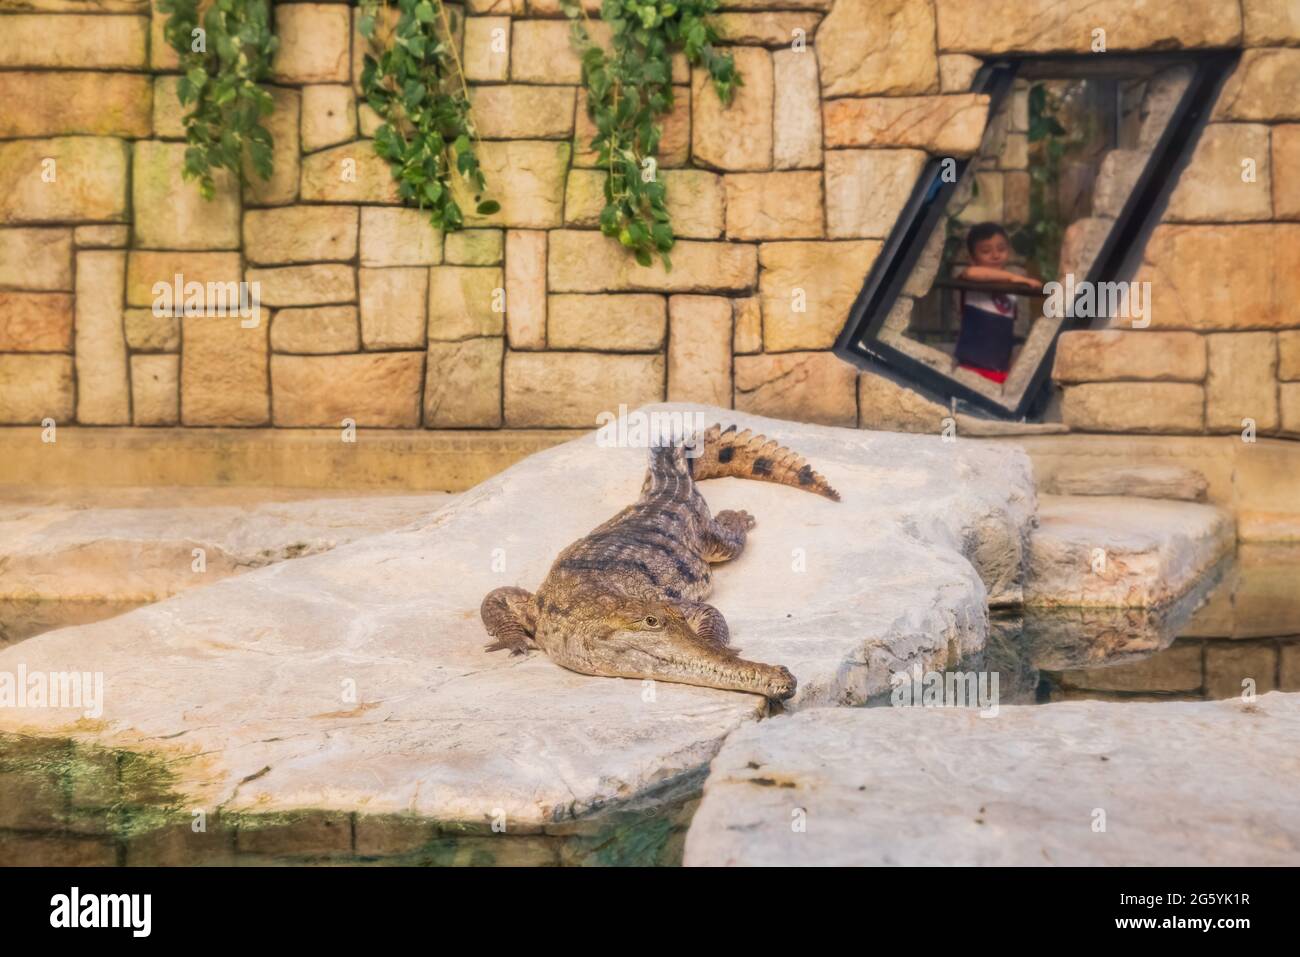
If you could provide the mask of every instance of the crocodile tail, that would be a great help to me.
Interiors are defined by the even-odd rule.
[[[840,494],[797,453],[762,435],[755,435],[748,429],[737,432],[735,424],[723,429],[720,424],[715,424],[696,437],[690,451],[696,455],[687,458],[694,480],[699,481],[721,477],[735,477],[772,482],[810,491],[836,501],[840,500]]]

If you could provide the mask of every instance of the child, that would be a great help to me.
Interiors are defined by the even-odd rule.
[[[1010,368],[1016,307],[1013,294],[962,290],[960,294],[961,310],[961,326],[955,353],[959,365],[997,383],[1005,382]],[[1042,291],[1042,282],[1005,269],[1011,250],[1009,238],[1005,229],[997,223],[983,222],[971,227],[965,241],[972,262],[956,278],[969,281],[1023,285],[1027,290]]]

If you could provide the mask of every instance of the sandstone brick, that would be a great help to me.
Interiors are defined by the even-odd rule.
[[[275,355],[271,357],[272,424],[281,427],[340,427],[345,419],[352,419],[358,427],[411,428],[420,426],[420,401],[425,357],[423,352],[382,352],[366,354],[317,356]]]
[[[0,352],[70,352],[72,348],[73,314],[73,297],[66,293],[30,292],[0,292]]]
[[[138,4],[142,12],[149,12],[150,18],[149,64],[153,72],[179,70],[179,56],[165,38],[165,25],[170,16],[158,10],[151,0],[126,0]]]
[[[773,164],[776,169],[806,169],[819,167],[822,162],[822,127],[820,82],[816,58],[810,47],[802,51],[781,49],[773,53],[774,98],[773,131]]]
[[[0,69],[29,67],[90,69],[143,69],[146,64],[146,48],[149,23],[148,18],[137,16],[93,16],[76,14],[46,15],[6,11],[0,36]]]
[[[510,307],[508,294],[501,298],[506,286],[502,270],[498,267],[476,267],[442,266],[429,270],[428,335],[429,340],[449,341],[502,336],[505,330],[505,315],[501,308],[503,302],[507,311]]]
[[[1218,226],[1161,225],[1154,230],[1144,252],[1144,261],[1134,279],[1151,283],[1150,319],[1152,328],[1215,330],[1244,329],[1275,329],[1295,325],[1295,304],[1300,301],[1300,223],[1222,225]]]
[[[265,306],[300,306],[351,303],[356,301],[355,273],[351,266],[339,264],[322,264],[318,265],[254,269],[247,270],[247,281],[261,283],[261,301]]]
[[[735,409],[749,413],[818,424],[854,428],[857,422],[856,375],[854,367],[828,352],[806,352],[735,357]]]
[[[1279,421],[1277,398],[1277,370],[1278,362],[1276,336],[1270,332],[1234,332],[1208,335],[1208,376],[1206,382],[1206,429],[1216,432],[1241,432],[1244,418],[1252,419],[1260,432],[1275,429]]]
[[[181,424],[187,426],[262,426],[269,424],[268,365],[268,333],[264,322],[246,329],[238,318],[226,316],[186,316],[181,321],[183,325],[183,347],[181,355]],[[331,394],[332,385],[321,394]]]
[[[509,230],[506,234],[505,279],[508,345],[513,349],[540,349],[546,346],[546,305],[547,237],[544,231]]]
[[[512,81],[527,83],[573,85],[581,82],[581,58],[572,40],[568,21],[542,20],[514,20],[511,32],[510,72]],[[594,20],[587,26],[594,41],[608,49],[610,32],[608,26],[599,20]]]
[[[733,330],[731,301],[723,297],[711,296],[680,295],[669,298],[670,330],[668,353],[667,397],[669,401],[693,402],[730,408],[732,396],[732,342]]]
[[[273,352],[303,354],[330,354],[359,352],[361,347],[357,306],[322,306],[321,307],[280,309],[272,318],[270,333],[270,345]]]
[[[174,353],[180,350],[180,317],[172,314],[162,314],[156,315],[152,309],[128,308],[124,314],[124,331],[127,344],[132,353]]]
[[[913,150],[883,150],[839,150],[826,153],[825,175],[827,234],[834,238],[884,238],[889,234],[908,199],[926,162],[926,153]]]
[[[376,154],[371,141],[362,140],[318,152],[302,158],[300,195],[304,202],[365,203],[400,205],[400,197],[388,163]]]
[[[280,87],[268,87],[274,106],[271,115],[262,118],[262,124],[273,137],[272,174],[269,179],[263,179],[246,159],[244,166],[245,182],[242,196],[246,204],[260,206],[286,205],[298,199],[300,178],[303,174],[300,158],[300,120],[302,96],[299,91]],[[303,200],[311,199],[304,188]]]
[[[149,77],[138,74],[85,72],[0,72],[0,102],[22,106],[0,112],[0,137],[36,137],[83,134],[136,138],[149,136],[151,131],[152,85]]]
[[[326,260],[350,260],[356,255],[358,239],[358,209],[346,206],[289,206],[262,210],[250,210],[243,219],[244,252],[249,262],[259,264],[275,264],[298,263]]]
[[[36,227],[32,228],[0,229],[0,288],[22,289],[37,291],[70,291],[72,287],[72,229],[57,227]]]
[[[683,169],[659,171],[659,177],[665,185],[667,207],[675,235],[680,238],[695,239],[713,239],[721,236],[724,224],[724,200],[723,177],[705,170]],[[820,195],[820,183],[816,188]]]
[[[118,138],[76,136],[47,139],[26,139],[0,143],[0,224],[18,224],[32,222],[125,222],[127,218],[127,194],[128,145]]]
[[[1300,436],[1300,382],[1284,382],[1279,384],[1279,411],[1282,431],[1289,436]]]
[[[1273,202],[1275,219],[1300,219],[1300,124],[1275,125],[1271,131],[1271,165]]]
[[[847,320],[849,311],[881,247],[879,242],[860,241],[856,242],[811,242],[765,243],[760,248],[760,289],[764,346],[768,352],[830,348]]]
[[[186,144],[143,141],[135,144],[132,183],[135,243],[140,247],[149,248],[194,250],[237,249],[240,244],[240,197],[235,179],[224,171],[216,171],[217,192],[213,201],[205,200],[200,194],[196,183],[184,180],[182,175]]]
[[[819,28],[817,39],[823,94],[828,97],[879,94],[892,96],[931,93],[938,91],[938,65],[935,48],[935,16],[931,5],[910,0],[838,0]]]
[[[445,262],[454,265],[498,265],[504,261],[504,231],[495,229],[462,229],[449,234],[445,240]]]
[[[797,39],[801,39],[808,45],[804,52],[811,49],[813,35],[821,18],[820,14],[813,12],[786,10],[766,10],[750,12],[728,11],[714,14],[712,18],[717,29],[722,43],[741,46],[790,47]]]
[[[129,226],[105,225],[88,225],[76,227],[74,231],[74,243],[77,248],[124,248],[129,244],[130,236],[130,230]]]
[[[242,280],[239,253],[199,253],[133,250],[128,254],[127,267],[126,301],[129,306],[153,306],[161,293],[153,290],[158,282],[174,288],[179,274],[182,289],[186,283],[197,282],[205,286],[209,283],[238,283]]]
[[[808,239],[821,237],[824,233],[823,218],[822,177],[819,171],[800,171],[744,174],[730,174],[725,177],[727,237],[734,240],[780,239]]]
[[[505,82],[509,76],[509,60],[511,20],[508,16],[469,17],[465,22],[463,65],[466,78],[470,83],[493,82]]]
[[[498,336],[447,342],[429,342],[424,401],[424,420],[426,428],[496,428],[502,424],[502,371],[504,340]]]
[[[505,365],[505,426],[513,428],[542,427],[593,428],[601,412],[616,410],[621,403],[633,408],[663,399],[664,377],[664,358],[659,355],[617,355],[576,352],[512,353],[507,354]]]
[[[1064,391],[1062,415],[1064,421],[1072,430],[1094,432],[1175,433],[1200,432],[1204,425],[1205,391],[1200,384],[1119,382],[1115,383],[1090,383],[1067,387]]]
[[[166,354],[132,355],[130,361],[132,397],[132,424],[139,426],[173,426],[179,421],[179,356]]]
[[[45,418],[52,418],[58,423],[68,423],[74,416],[74,361],[72,356],[51,354],[34,354],[28,355],[0,354],[0,423],[11,425],[40,425]]]
[[[946,156],[970,156],[979,149],[987,120],[989,99],[980,93],[942,96],[914,97],[880,97],[828,100],[823,104],[826,147],[898,147],[919,149]]]
[[[347,142],[355,138],[357,130],[356,99],[351,87],[341,84],[317,84],[305,87],[302,91],[300,136],[303,150],[309,152]]]
[[[942,434],[946,420],[952,416],[951,410],[943,404],[930,400],[914,390],[898,383],[887,376],[864,370],[859,373],[858,390],[859,428],[916,433]]]
[[[153,81],[152,104],[152,124],[154,137],[161,139],[185,139],[186,133],[184,117],[189,108],[180,103],[178,93],[179,76],[173,75],[156,76]]]
[[[737,355],[758,353],[762,351],[762,310],[760,296],[733,299],[733,352]]]
[[[549,17],[557,18],[565,16],[560,0],[527,0],[527,10],[529,15],[535,17]],[[582,0],[581,7],[590,16],[598,17],[600,12],[603,0]],[[507,0],[477,0],[482,3],[503,3]],[[522,4],[524,0],[515,0],[515,2]]]
[[[557,350],[585,350],[631,352],[658,351],[663,347],[667,325],[667,316],[664,296],[647,294],[599,295],[577,295],[561,294],[548,297],[547,340],[549,348]]]
[[[278,81],[297,84],[318,83],[345,83],[349,81],[350,30],[349,7],[338,4],[291,3],[275,5],[275,25],[280,44],[272,60],[272,75]]]
[[[365,348],[370,350],[424,348],[425,342],[429,271],[421,266],[377,269],[362,268],[359,273],[361,334]]]
[[[1212,114],[1212,120],[1300,120],[1300,49],[1255,49],[1244,51],[1236,68],[1224,84]]]
[[[433,265],[443,262],[443,233],[432,226],[427,211],[403,207],[386,208],[362,207],[360,217],[360,265],[372,267]]]
[[[1107,51],[1234,46],[1241,38],[1240,8],[1213,0],[1190,0],[1174,5],[1162,5],[1158,10],[1126,0],[1103,0],[1085,5],[1039,0],[994,11],[957,0],[937,0],[938,46],[942,52],[1001,53],[1014,51],[1091,53],[1092,30],[1101,25],[1106,29]]]
[[[566,182],[564,209],[564,221],[566,225],[593,227],[598,225],[600,215],[605,203],[603,188],[608,173],[599,169],[584,169],[574,168],[569,173]]]
[[[1300,381],[1300,329],[1278,332],[1278,376],[1281,381]]]
[[[732,50],[737,70],[744,79],[744,85],[737,87],[731,105],[724,106],[712,88],[712,82],[706,70],[698,67],[692,71],[692,155],[699,165],[726,170],[749,171],[771,169],[773,164],[773,136],[774,80],[772,55],[765,49],[746,47]]]
[[[575,89],[571,87],[552,87],[511,84],[482,86],[471,89],[471,99],[479,136],[490,139],[567,139],[574,134]]]
[[[478,14],[506,14],[511,13],[517,16],[521,16],[525,13],[526,5],[525,0],[468,0],[468,8],[471,13]],[[530,14],[532,5],[528,5]]]
[[[562,221],[565,180],[571,148],[570,143],[539,140],[482,141],[477,153],[487,185],[485,197],[496,200],[502,208],[495,214],[483,215],[474,212],[477,204],[469,187],[458,177],[453,179],[453,194],[463,210],[467,226],[503,226],[522,229],[543,229],[561,225]]]
[[[1290,0],[1244,0],[1242,6],[1244,21],[1244,38],[1246,46],[1257,46],[1294,45],[1300,40],[1300,9]]]
[[[1245,682],[1250,681],[1249,687],[1256,694],[1263,694],[1276,689],[1277,650],[1270,643],[1230,641],[1209,641],[1205,647],[1205,691],[1208,698],[1215,699],[1240,698],[1246,689]]]
[[[685,241],[678,241],[671,253],[673,268],[669,272],[657,261],[650,267],[642,267],[617,243],[595,231],[556,230],[549,235],[548,281],[550,292],[615,292],[619,291],[678,292],[746,292],[757,284],[757,250],[753,245]]]
[[[1053,379],[1067,383],[1127,380],[1201,382],[1205,377],[1207,366],[1205,337],[1195,333],[1106,330],[1078,330],[1063,332],[1057,341]]]
[[[83,424],[108,425],[130,425],[130,401],[126,350],[122,315],[125,292],[126,254],[120,251],[89,251],[77,253],[76,272],[75,343],[77,382],[77,420]]]
[[[965,54],[944,54],[939,57],[938,62],[939,67],[940,91],[944,93],[957,93],[966,92],[971,89],[975,77],[983,62],[980,58]]]
[[[1181,174],[1171,196],[1163,222],[1224,222],[1269,219],[1272,213],[1269,138],[1269,128],[1261,125],[1238,123],[1216,123],[1205,126],[1188,167]],[[1243,181],[1244,160],[1254,160],[1256,173],[1254,182]]]
[[[662,131],[656,160],[659,171],[684,166],[689,162],[691,146],[691,115],[692,93],[689,85],[674,85],[673,90],[673,106],[669,113],[657,119]],[[575,116],[574,153],[573,165],[579,167],[600,168],[598,152],[591,146],[598,132],[587,112],[586,89],[580,89],[577,96]]]

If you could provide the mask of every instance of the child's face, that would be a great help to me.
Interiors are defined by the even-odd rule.
[[[980,240],[973,245],[972,258],[975,265],[994,267],[1004,267],[1009,258],[1010,250],[1006,237],[999,234]]]

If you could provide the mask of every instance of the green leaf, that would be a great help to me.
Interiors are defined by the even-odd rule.
[[[479,215],[492,215],[500,211],[501,208],[500,203],[494,200],[486,200],[479,203],[476,208]]]

